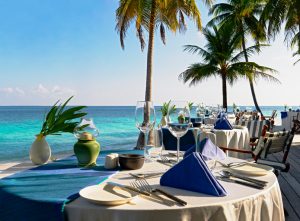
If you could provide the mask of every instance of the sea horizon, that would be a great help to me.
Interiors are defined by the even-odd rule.
[[[7,162],[29,160],[29,150],[32,144],[35,139],[35,135],[39,133],[45,115],[51,106],[0,106],[0,163]],[[125,149],[131,149],[135,147],[139,132],[135,125],[135,106],[87,106],[85,111],[88,113],[87,118],[93,118],[95,125],[100,129],[100,136],[96,139],[100,142],[102,150]],[[47,136],[47,140],[50,145],[52,150],[52,154],[54,157],[63,153],[72,154],[73,152],[73,146],[77,139],[71,134],[64,134],[60,136]],[[277,121],[280,121],[280,111],[284,110],[284,106],[260,106],[265,115],[270,115],[274,109],[278,110]],[[160,106],[156,106],[156,120],[158,124],[161,118]],[[240,106],[241,110],[248,108],[254,109],[254,106]],[[195,110],[191,110],[191,116],[195,116]],[[229,111],[232,111],[232,106],[229,106]],[[292,108],[299,108],[297,105]]]

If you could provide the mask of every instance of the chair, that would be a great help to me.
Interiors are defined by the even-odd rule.
[[[248,128],[250,139],[250,144],[251,146],[255,145],[255,143],[261,135],[265,125],[267,125],[267,129],[271,128],[270,127],[270,122],[267,120],[251,120],[245,121],[241,119],[237,122],[239,124],[237,125],[245,126]]]
[[[300,133],[300,122],[299,117],[299,113],[298,111],[297,116],[294,116],[293,119],[293,127],[295,127],[295,133]]]
[[[162,128],[163,136],[163,143],[165,150],[177,150],[177,138],[172,135],[168,128]],[[188,130],[188,131],[184,136],[180,138],[180,151],[185,151],[195,145],[195,139],[194,135],[193,130]]]
[[[236,149],[220,147],[222,149],[226,152],[228,151],[232,151],[247,154],[251,154],[256,163],[261,164],[267,165],[272,167],[275,169],[275,173],[277,176],[279,172],[288,172],[290,167],[290,163],[287,163],[287,159],[290,149],[294,136],[295,128],[291,128],[293,129],[290,131],[268,132],[263,131],[264,134],[260,137],[257,145],[255,149],[253,150]],[[273,153],[277,153],[280,152],[284,152],[282,160],[278,161],[273,161],[268,159],[268,155]]]

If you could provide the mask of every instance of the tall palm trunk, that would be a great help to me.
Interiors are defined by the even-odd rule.
[[[256,110],[263,116],[263,114],[258,104],[254,88],[253,79],[251,78],[249,78],[249,83],[250,87],[253,100]],[[248,56],[246,52],[245,37],[243,34],[242,41],[242,45],[244,53],[246,63],[247,61],[248,63]]]
[[[222,73],[222,85],[223,101],[223,108],[225,108],[227,112],[227,93],[226,77],[226,73]]]
[[[148,47],[147,56],[147,65],[146,82],[145,97],[145,101],[151,101],[152,99],[152,73],[153,59],[154,39],[155,24],[156,6],[156,0],[152,0],[152,5],[150,18],[149,31]],[[136,148],[141,150],[144,146],[144,134],[140,132]],[[150,116],[150,111],[149,106],[145,107],[144,118],[144,122],[149,122]],[[154,133],[150,132],[148,141],[153,144],[153,134]]]

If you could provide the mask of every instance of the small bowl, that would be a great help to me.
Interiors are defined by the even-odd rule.
[[[127,170],[133,170],[142,168],[143,165],[145,160],[144,156],[139,154],[120,154],[119,157],[119,163],[121,168]]]

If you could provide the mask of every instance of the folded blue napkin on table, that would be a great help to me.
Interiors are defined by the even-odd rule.
[[[281,118],[283,119],[288,117],[288,113],[285,111],[286,112],[281,112]]]
[[[211,172],[204,161],[204,160],[200,153],[192,153],[177,164],[171,168],[161,177],[160,181],[160,185],[165,186],[197,192],[215,196],[226,196],[227,194],[226,190],[222,186],[216,179]]]
[[[226,158],[226,154],[208,138],[206,138],[202,140],[199,145],[199,150],[204,160],[223,160]],[[184,158],[196,151],[196,147],[194,146],[185,152],[184,157]]]
[[[224,117],[222,117],[216,121],[214,128],[214,129],[227,130],[231,130],[233,129],[232,126],[226,117],[222,116]]]

